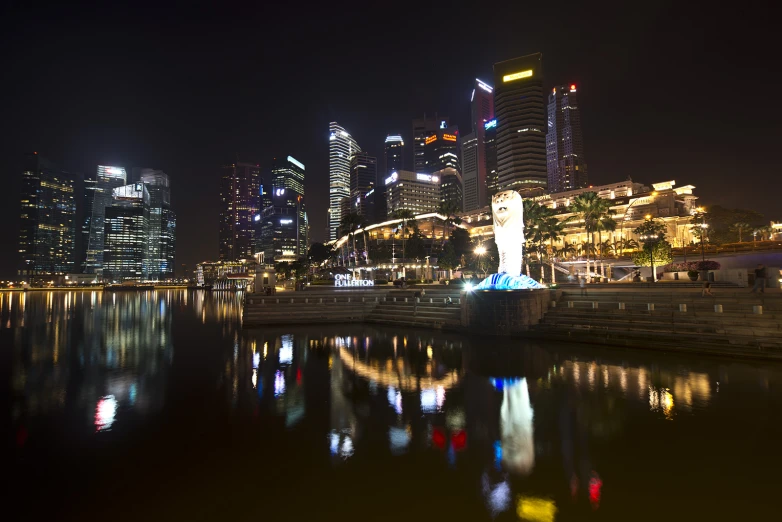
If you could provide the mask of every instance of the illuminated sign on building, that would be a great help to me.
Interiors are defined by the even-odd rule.
[[[447,124],[445,120],[442,120],[440,125],[440,129],[444,129],[447,128]]]
[[[570,92],[576,92],[576,86],[575,84],[571,84],[570,87]]]
[[[492,87],[489,86],[489,85],[482,81],[476,78],[476,80],[478,83],[479,87],[486,91],[487,92],[492,93],[493,91]]]
[[[397,172],[393,172],[389,177],[385,179],[385,185],[391,184],[391,183],[395,182],[398,178],[398,174]]]
[[[437,136],[436,135],[432,135],[432,136],[426,138],[425,140],[425,144],[428,144],[432,142],[437,140]]]
[[[257,214],[254,217],[254,221],[259,221],[261,218],[261,216]]]
[[[305,166],[301,163],[291,156],[288,156],[287,159],[289,162],[297,166],[303,170],[305,170]]]
[[[285,189],[283,188],[277,188],[279,189],[275,189],[275,195],[280,196],[284,194],[285,193]]]
[[[495,119],[491,119],[493,120],[488,121],[484,124],[485,130],[487,130],[493,128],[497,126],[497,120]]]
[[[433,182],[435,183],[439,182],[439,178],[438,176],[428,175],[430,174],[417,173],[415,178],[419,181]]]
[[[293,222],[293,220],[291,219],[280,219],[280,224],[283,225],[288,224],[292,224]]]
[[[359,287],[374,286],[374,280],[365,280],[353,279],[350,274],[335,274],[335,287]]]
[[[443,139],[447,141],[456,141],[456,137],[455,135],[447,134],[443,134]]]
[[[530,70],[521,71],[503,76],[503,82],[508,82],[524,78],[532,77],[534,71]]]

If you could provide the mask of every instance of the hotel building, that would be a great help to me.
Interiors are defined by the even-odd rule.
[[[363,152],[353,137],[343,128],[343,127],[332,121],[329,125],[329,229],[329,240],[337,239],[342,221],[342,200],[350,197],[350,174],[351,162],[354,155]]]

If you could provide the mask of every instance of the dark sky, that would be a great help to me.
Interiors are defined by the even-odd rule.
[[[564,2],[484,2],[437,2],[363,2],[282,3],[273,9],[259,1],[256,7],[147,7],[135,2],[132,8],[88,6],[29,7],[20,2],[5,2],[0,10],[2,52],[0,171],[3,182],[0,198],[0,278],[12,276],[15,266],[22,153],[34,150],[72,171],[91,173],[98,164],[160,168],[171,176],[173,205],[178,217],[178,262],[192,269],[197,261],[217,258],[218,166],[238,158],[268,166],[274,157],[292,155],[306,165],[307,202],[314,239],[323,239],[327,204],[328,122],[335,119],[350,131],[365,150],[380,156],[385,135],[400,132],[409,144],[412,117],[437,111],[469,133],[469,97],[474,77],[491,82],[493,62],[542,51],[546,86],[578,83],[586,156],[593,185],[631,178],[646,183],[671,179],[696,186],[703,202],[756,209],[769,219],[782,220],[780,154],[782,103],[778,102],[780,50],[774,13],[746,1],[721,11],[716,3],[646,2],[641,10],[634,2],[573,7]]]

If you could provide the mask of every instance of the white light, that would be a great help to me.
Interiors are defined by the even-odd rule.
[[[280,224],[283,225],[288,224],[292,224],[293,220],[291,219],[280,219]]]
[[[465,286],[465,291],[467,292],[471,292],[473,289],[473,285],[470,283],[466,283]]]
[[[439,177],[437,176],[432,176],[432,177],[431,181],[435,183],[439,182]]]
[[[329,138],[330,141],[333,140],[337,139],[336,138],[335,134],[331,134]]]
[[[288,156],[287,159],[289,162],[299,167],[303,170],[305,170],[305,166],[300,162],[291,156]]]
[[[341,136],[345,137],[349,137],[349,135],[346,131],[342,130],[344,131],[340,131]]]
[[[471,98],[471,102],[474,101],[475,89],[472,90]]]
[[[440,125],[440,129],[446,129],[447,127],[446,121],[444,120],[442,120]]]
[[[279,396],[285,393],[286,386],[284,374],[279,370],[275,373],[274,390],[274,397]]]
[[[396,172],[392,172],[392,173],[389,177],[385,179],[385,185],[391,184],[391,183],[395,182],[398,178],[398,173]]]
[[[280,364],[291,364],[293,359],[293,339],[292,335],[283,335],[281,341],[281,347],[279,353],[279,360]]]
[[[484,82],[476,78],[476,80],[478,83],[479,87],[480,87],[487,92],[492,93],[494,89]]]
[[[255,215],[254,217],[254,221],[259,221],[261,218],[261,216],[259,215]]]
[[[425,413],[431,413],[436,411],[437,396],[435,389],[428,389],[420,391],[420,398],[421,410]]]
[[[117,408],[117,402],[114,395],[109,395],[99,399],[96,407],[95,420],[96,431],[102,431],[110,429],[115,419]]]
[[[401,136],[399,135],[390,135],[385,139],[385,143],[394,142],[401,142],[403,145],[403,140]]]
[[[484,124],[485,131],[486,130],[496,127],[497,125],[497,121],[496,119],[492,119]]]

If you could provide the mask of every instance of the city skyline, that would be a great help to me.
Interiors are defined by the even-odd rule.
[[[15,45],[6,70],[14,76],[34,80],[53,71],[46,63],[69,63],[67,56],[83,56],[55,86],[38,82],[21,92],[6,84],[6,98],[12,100],[6,127],[10,132],[2,143],[2,173],[7,184],[2,207],[10,226],[0,236],[1,245],[14,251],[18,244],[18,215],[23,153],[36,150],[69,172],[93,173],[96,165],[154,165],[170,175],[177,222],[177,264],[192,270],[197,261],[217,258],[217,202],[213,196],[220,186],[214,171],[238,156],[256,162],[284,149],[308,166],[307,193],[313,240],[324,240],[326,205],[321,199],[328,182],[328,147],[323,130],[331,120],[344,125],[371,156],[381,158],[387,134],[399,134],[407,143],[404,162],[408,168],[413,141],[410,122],[424,113],[446,115],[461,129],[470,130],[470,94],[476,77],[490,81],[494,63],[541,50],[545,59],[544,94],[557,85],[577,84],[585,148],[589,161],[590,183],[599,184],[631,178],[646,182],[659,178],[655,173],[665,169],[667,178],[687,179],[697,185],[704,202],[756,209],[777,220],[775,190],[757,190],[773,181],[776,165],[747,165],[757,147],[771,147],[778,132],[765,127],[778,119],[770,115],[757,126],[745,106],[727,94],[751,90],[744,77],[765,73],[771,81],[777,73],[765,71],[764,43],[737,42],[735,35],[726,37],[716,13],[703,16],[696,8],[652,7],[645,24],[610,24],[591,9],[574,9],[561,18],[561,27],[547,34],[546,15],[529,11],[523,37],[510,35],[514,9],[507,6],[507,16],[480,15],[485,27],[470,49],[442,68],[410,59],[369,67],[359,87],[343,82],[338,88],[327,85],[338,77],[323,64],[301,67],[306,42],[265,63],[266,70],[273,72],[274,82],[251,82],[257,73],[243,63],[258,47],[237,33],[213,50],[218,59],[203,59],[209,43],[198,43],[199,27],[228,28],[228,17],[192,11],[190,21],[153,46],[138,39],[112,38],[110,49],[95,49],[95,37],[72,30],[60,35],[66,25],[37,13],[10,12],[20,23],[3,36]],[[229,49],[241,49],[231,63],[248,72],[248,78],[233,82],[223,81],[221,58]],[[383,27],[348,62],[362,63],[388,45]],[[203,62],[206,81],[184,87],[185,72],[170,72],[172,62],[186,71]],[[569,30],[589,27],[579,35],[590,38],[591,47],[569,45],[577,35],[559,43]],[[722,63],[740,57],[741,75],[727,77],[718,74]],[[710,82],[709,89],[699,89],[700,104],[693,104],[683,85]],[[19,43],[32,22],[41,25],[40,41]],[[132,34],[154,31],[158,22],[139,18]],[[15,272],[16,260],[0,260],[0,274],[7,277]],[[305,16],[300,23],[315,30],[306,41],[319,38],[316,17]],[[112,89],[97,90],[95,78],[118,77]],[[273,107],[256,102],[273,93],[285,101]],[[319,89],[305,88],[307,78],[321,78]],[[92,12],[90,26],[113,12]],[[131,34],[131,20],[111,31]],[[184,55],[173,45],[179,39],[192,50]],[[160,78],[150,90],[140,78]],[[457,19],[464,14],[457,10],[446,15]],[[72,85],[76,73],[86,80]],[[326,52],[315,49],[313,59]],[[669,125],[677,119],[688,125]]]

